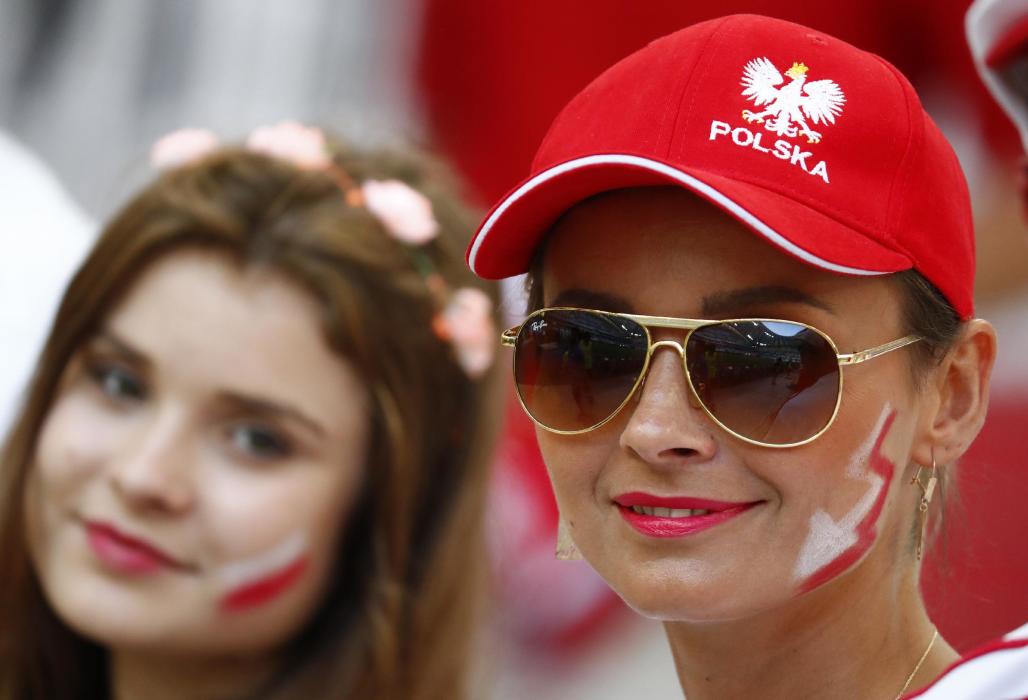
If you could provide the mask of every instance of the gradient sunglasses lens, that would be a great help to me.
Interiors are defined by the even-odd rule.
[[[524,407],[533,419],[549,429],[562,432],[577,432],[589,430],[616,414],[631,395],[646,365],[650,338],[643,325],[622,316],[582,310],[558,309],[539,312],[528,318],[519,331],[515,344],[514,361],[515,383]]]
[[[841,376],[835,348],[825,335],[807,326],[797,323],[763,320],[731,321],[703,326],[692,332],[686,345],[686,363],[691,382],[699,399],[714,418],[730,431],[756,442],[768,445],[786,445],[804,442],[818,435],[829,425],[837,408],[841,386]]]

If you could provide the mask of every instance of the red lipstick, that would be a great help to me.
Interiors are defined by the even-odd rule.
[[[185,568],[182,564],[150,543],[123,533],[110,524],[96,521],[85,521],[84,525],[88,543],[98,559],[109,568],[121,574],[140,576],[153,574],[167,568]]]
[[[614,499],[620,513],[627,523],[643,535],[659,538],[680,537],[704,531],[737,517],[762,502],[759,501],[745,503],[719,501],[687,497],[664,497],[638,492],[633,492],[620,495]]]

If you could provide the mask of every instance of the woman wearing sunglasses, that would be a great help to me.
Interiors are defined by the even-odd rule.
[[[221,146],[208,131],[179,131],[159,141],[153,155],[164,171],[109,222],[65,295],[26,401],[3,452],[0,476],[0,699],[11,700],[214,698],[424,698],[465,698],[485,557],[480,525],[493,428],[492,358],[496,333],[491,292],[467,272],[460,255],[471,228],[437,166],[403,153],[364,153],[327,142],[322,132],[294,122],[256,130],[243,145]]]
[[[973,318],[974,243],[967,189],[955,156],[903,77],[883,60],[816,31],[765,17],[733,16],[694,26],[658,40],[603,73],[561,111],[536,154],[532,174],[492,209],[467,252],[471,268],[488,279],[528,272],[530,314],[502,337],[512,349],[516,390],[537,431],[562,516],[561,553],[579,552],[636,611],[664,621],[683,692],[690,698],[896,698],[936,681],[959,658],[928,617],[918,589],[920,560],[929,540],[929,522],[942,520],[947,481],[984,420],[996,339],[990,324]],[[926,697],[1022,697],[1028,659],[1021,641],[957,666]],[[981,681],[953,690],[969,672]],[[1021,670],[996,666],[1012,657]]]

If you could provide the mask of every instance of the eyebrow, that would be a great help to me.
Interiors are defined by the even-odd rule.
[[[113,347],[114,351],[132,363],[148,367],[152,364],[143,352],[137,349],[120,337],[109,328],[104,328],[94,338],[93,343],[105,343]]]
[[[632,304],[621,296],[580,288],[571,288],[561,292],[547,305],[554,307],[565,307],[588,308],[618,313],[633,313]]]
[[[785,303],[800,303],[835,314],[835,310],[823,301],[797,289],[782,285],[764,285],[717,293],[704,297],[701,313],[705,316],[723,315],[732,312],[746,310],[760,304]]]
[[[222,400],[247,412],[266,416],[290,419],[299,423],[320,437],[325,437],[328,433],[322,425],[299,409],[289,405],[232,392],[223,392],[219,395]]]
[[[782,285],[764,285],[716,293],[703,298],[701,316],[707,318],[739,312],[745,313],[748,309],[760,304],[787,303],[800,303],[835,314],[835,310],[825,302],[800,290]],[[633,313],[633,305],[626,299],[617,295],[580,288],[573,288],[560,292],[548,306],[564,306],[596,309],[618,313]]]
[[[285,404],[229,391],[221,390],[217,397],[224,403],[230,404],[244,411],[267,416],[291,419],[301,424],[320,437],[328,435],[326,429],[315,420],[299,409]],[[124,356],[126,360],[144,367],[152,366],[151,362],[144,353],[134,347],[107,327],[97,334],[95,342],[102,342],[111,345],[117,353]]]

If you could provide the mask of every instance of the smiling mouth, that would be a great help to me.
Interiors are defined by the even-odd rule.
[[[763,501],[745,502],[726,502],[686,497],[663,497],[642,493],[629,493],[615,498],[614,503],[625,522],[642,535],[654,538],[676,538],[699,533],[730,521],[759,505]]]
[[[82,524],[86,534],[87,542],[97,558],[108,568],[122,574],[139,576],[153,574],[169,569],[186,570],[186,566],[171,556],[150,543],[122,532],[108,522],[86,520]]]
[[[705,509],[683,509],[634,505],[630,507],[636,514],[660,517],[679,518],[693,517],[707,515],[713,511]]]

